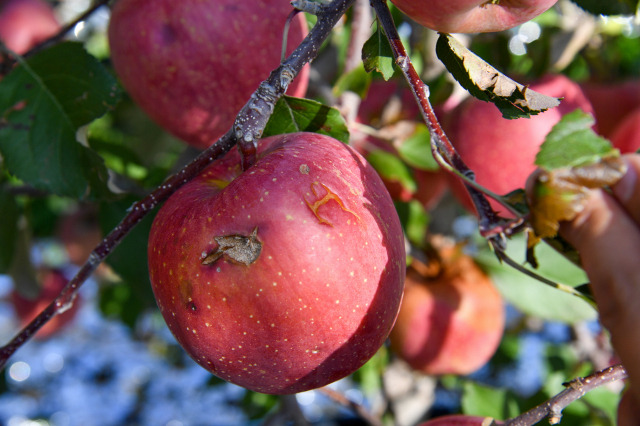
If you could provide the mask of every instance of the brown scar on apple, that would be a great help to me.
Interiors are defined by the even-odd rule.
[[[247,236],[236,234],[213,237],[219,247],[215,251],[207,255],[201,262],[204,265],[211,265],[224,255],[225,255],[234,262],[249,266],[257,260],[261,252],[262,244],[257,237],[258,228],[256,226],[251,234]]]
[[[312,204],[304,197],[305,202],[310,209],[319,221],[321,223],[323,223],[333,227],[333,224],[326,219],[320,216],[318,209],[323,205],[327,203],[332,200],[336,201],[342,210],[352,214],[359,220],[360,220],[359,216],[354,212],[346,208],[344,204],[338,195],[330,190],[327,186],[323,184],[318,182],[311,183],[311,191],[313,192],[314,196],[318,197],[315,187],[317,185],[321,185],[325,189],[326,193],[323,197],[316,201]]]

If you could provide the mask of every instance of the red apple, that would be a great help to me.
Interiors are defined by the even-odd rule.
[[[440,417],[419,424],[418,426],[488,426],[501,425],[504,423],[488,417],[471,416],[463,415],[449,415]]]
[[[433,375],[451,374],[464,375],[472,373],[484,365],[494,354],[502,338],[505,319],[505,313],[502,298],[490,279],[468,255],[463,254],[459,248],[450,244],[439,247],[440,263],[434,262],[436,273],[429,270],[421,271],[412,265],[407,272],[405,294],[397,321],[391,333],[391,349],[414,369]]]
[[[10,297],[16,313],[23,327],[31,321],[55,299],[68,281],[62,271],[55,269],[47,269],[39,273],[39,277],[42,286],[39,295],[33,299],[19,293],[16,289],[12,292]],[[80,301],[77,295],[74,303],[65,311],[55,316],[50,320],[38,331],[34,337],[44,339],[57,333],[69,324],[75,317],[80,305]]]
[[[620,153],[629,153],[636,152],[640,147],[640,108],[636,108],[635,110],[628,114],[624,118],[613,131],[610,137],[612,144],[622,152]]]
[[[258,145],[258,161],[246,171],[241,172],[239,152],[234,149],[174,194],[160,210],[152,225],[148,248],[150,276],[157,303],[169,327],[180,344],[200,365],[223,379],[255,391],[274,394],[295,393],[323,386],[354,372],[374,354],[387,338],[398,312],[405,274],[404,240],[398,217],[388,193],[374,170],[356,151],[332,138],[312,133],[295,133],[263,139]]]
[[[564,115],[579,108],[592,115],[594,110],[578,84],[561,75],[552,75],[531,84],[530,88],[546,95],[564,98],[559,106],[548,110],[536,116],[512,120],[504,119],[499,111],[493,104],[470,98],[462,102],[446,119],[444,123],[448,136],[465,163],[475,172],[477,182],[498,195],[503,195],[519,188],[524,188],[527,178],[535,169],[534,161],[540,146],[551,129]],[[457,178],[452,178],[452,191],[470,211],[474,210],[466,190]],[[506,215],[505,210],[496,203],[492,202],[493,208]]]
[[[625,117],[632,111],[640,107],[640,80],[629,80],[620,82],[602,83],[591,82],[580,85],[593,107],[599,134],[609,138],[614,130]]]
[[[554,5],[557,0],[502,0],[495,2],[484,0],[391,0],[394,4],[411,18],[420,24],[437,31],[451,33],[463,33],[494,32],[509,29],[528,21],[539,15]]]
[[[24,54],[31,48],[55,34],[59,31],[60,25],[54,14],[52,7],[48,2],[41,0],[5,0],[0,2],[0,40],[11,50],[19,54]]]
[[[237,113],[262,81],[279,65],[284,25],[292,8],[288,0],[263,0],[247,2],[231,0],[202,1],[198,0],[120,0],[114,4],[108,32],[113,65],[122,83],[132,97],[149,116],[165,129],[192,145],[203,149],[211,145],[230,128]],[[307,33],[306,20],[300,13],[292,21],[287,40],[288,53],[297,47]],[[304,96],[308,80],[308,67],[289,87],[288,93],[294,96]]]

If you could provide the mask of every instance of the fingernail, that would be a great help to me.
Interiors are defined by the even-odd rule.
[[[627,164],[627,170],[624,176],[614,185],[612,189],[613,193],[617,199],[623,203],[628,203],[633,195],[635,187],[637,183],[638,177],[634,167],[632,167]]]

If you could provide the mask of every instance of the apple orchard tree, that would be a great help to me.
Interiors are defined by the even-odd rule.
[[[100,282],[100,308],[135,328],[143,314],[161,315],[184,352],[217,377],[268,397],[260,413],[304,421],[291,394],[317,389],[370,424],[487,425],[530,425],[542,421],[565,424],[635,424],[633,399],[623,393],[627,372],[612,349],[605,329],[586,331],[585,323],[596,324],[598,313],[577,251],[557,234],[560,222],[573,219],[583,206],[589,189],[613,186],[626,172],[619,155],[640,149],[640,54],[636,0],[457,0],[331,1],[135,0],[97,1],[78,17],[60,23],[53,3],[42,0],[0,0],[0,273],[12,276],[14,286],[11,302],[24,327],[0,349],[2,367],[29,338],[43,339],[63,331],[81,303],[76,291],[91,275]],[[61,281],[55,262],[33,260],[31,245],[52,239],[79,268],[73,279]],[[427,379],[433,387],[409,415],[397,390],[388,386],[398,369],[409,377],[414,390]],[[570,333],[558,342],[541,339],[546,352],[536,361],[527,357],[523,335],[539,334],[549,322],[563,324]],[[370,410],[325,386],[346,377],[353,379],[375,403]],[[520,388],[515,366],[544,361],[543,384],[527,393]],[[456,394],[459,402],[445,413],[432,407],[434,387]],[[92,25],[92,16],[109,8],[108,28]],[[113,289],[136,288],[124,299]]]

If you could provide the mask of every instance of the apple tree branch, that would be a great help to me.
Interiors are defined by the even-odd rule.
[[[213,161],[225,154],[237,143],[243,155],[243,162],[245,166],[251,163],[255,154],[255,144],[260,137],[277,101],[284,93],[289,83],[305,65],[316,57],[322,44],[327,38],[338,21],[355,0],[335,0],[330,3],[324,4],[317,11],[318,20],[307,36],[286,60],[277,68],[261,84],[238,114],[232,128],[216,142],[181,170],[167,178],[161,185],[131,207],[130,211],[93,251],[86,262],[52,302],[33,320],[27,325],[10,341],[0,348],[0,369],[4,368],[9,358],[47,322],[56,315],[65,311],[73,302],[77,291],[101,263],[125,237],[150,211],[163,202],[179,188],[196,176]]]

